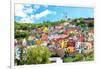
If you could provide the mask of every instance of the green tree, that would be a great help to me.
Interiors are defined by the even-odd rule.
[[[27,64],[35,64],[48,63],[49,61],[49,57],[51,56],[51,52],[49,51],[47,47],[43,46],[39,46],[35,47],[32,47],[27,49],[26,57],[27,55],[27,62],[26,60]]]

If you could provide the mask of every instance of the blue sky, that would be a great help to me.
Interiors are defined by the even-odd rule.
[[[59,6],[47,5],[43,5],[29,4],[15,4],[15,20],[16,22],[25,23],[42,23],[44,21],[51,21],[52,22],[57,21],[62,19],[66,19],[66,15],[68,19],[69,18],[73,18],[71,19],[75,18],[79,18],[81,17],[85,18],[92,17],[93,19],[94,15],[94,9],[93,8],[79,7],[75,7],[63,6]]]

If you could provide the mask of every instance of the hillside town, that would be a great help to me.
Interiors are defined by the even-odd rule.
[[[24,29],[20,29],[23,27],[20,27],[20,28],[16,26],[18,24],[19,27],[20,25],[20,23],[15,23],[15,38],[14,44],[15,48],[15,65],[19,65],[28,64],[39,64],[44,63],[42,64],[49,63],[54,63],[58,62],[55,60],[57,59],[53,60],[50,58],[59,58],[63,61],[62,62],[68,63],[67,62],[86,61],[90,61],[94,59],[94,27],[94,19],[92,18],[82,18],[78,19],[69,19],[65,21],[61,21],[61,22],[56,24],[55,22],[54,26],[51,22],[52,25],[48,25],[48,22],[47,25],[42,25],[35,27],[31,27],[30,31],[29,29],[26,28],[30,26],[26,24],[27,25]],[[41,55],[41,53],[44,49],[38,48],[40,47],[46,48],[46,50],[46,51],[50,52],[50,55],[47,54],[47,57],[44,53],[44,55]],[[42,59],[41,60],[41,56],[46,56],[46,58],[44,59],[48,59],[49,62],[41,62],[45,60]],[[34,59],[34,60],[32,60],[32,56],[34,56],[38,56],[36,57]],[[31,51],[34,51],[34,53],[33,55],[30,53],[32,53]],[[30,50],[34,48],[36,50]],[[41,52],[38,50],[39,49],[42,50]],[[25,32],[30,32],[27,34]],[[29,58],[30,62],[26,60],[28,60]],[[28,59],[27,56],[27,52],[28,54]],[[21,35],[17,35],[17,33],[19,34]],[[35,59],[38,61],[34,61]],[[39,54],[37,54],[38,51]],[[36,52],[37,55],[35,55]],[[24,33],[25,33],[26,34],[22,34]],[[28,51],[29,49],[30,51]]]

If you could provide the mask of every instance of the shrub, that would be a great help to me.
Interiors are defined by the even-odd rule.
[[[66,57],[68,58],[64,58],[64,62],[73,62],[75,60],[71,57]]]
[[[93,61],[94,59],[94,52],[89,52],[91,53],[87,54],[87,57],[85,54],[85,60],[88,61]]]
[[[75,55],[74,61],[79,61],[83,60],[84,56],[83,55],[78,53],[78,54]]]
[[[70,57],[64,58],[64,62],[73,62],[78,61],[82,61],[84,57],[83,55],[78,53],[78,54],[75,55],[75,57]]]
[[[28,37],[30,33],[27,31],[23,32],[25,31],[21,32],[19,31],[15,31],[15,37],[16,39],[20,38],[24,38]]]
[[[94,55],[90,55],[86,57],[85,60],[88,61],[93,61],[94,59]]]
[[[49,61],[49,57],[51,56],[51,52],[49,51],[47,47],[43,46],[38,46],[34,47],[31,47],[27,49],[26,58],[27,56],[26,60],[26,64],[35,64],[48,63]]]

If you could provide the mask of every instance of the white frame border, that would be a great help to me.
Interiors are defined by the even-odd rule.
[[[57,65],[65,65],[67,64],[65,63],[61,64],[54,64],[56,63],[52,64],[46,64],[32,65],[28,65],[18,66],[14,66],[14,22],[13,24],[14,20],[14,7],[16,3],[24,3],[35,4],[46,5],[50,5],[63,6],[68,6],[81,7],[85,7],[94,8],[95,11],[95,5],[93,4],[94,2],[93,3],[89,2],[86,3],[86,1],[84,2],[73,2],[69,0],[70,1],[63,0],[65,1],[60,0],[62,1],[53,0],[49,1],[50,0],[45,1],[37,0],[39,1],[34,0],[36,1],[32,0],[12,0],[10,1],[11,5],[10,3],[11,7],[11,12],[10,13],[11,15],[10,22],[11,20],[10,27],[11,25],[10,30],[11,35],[10,38],[11,36],[10,45],[10,54],[11,52],[10,57],[11,55],[10,62],[10,68],[13,69],[24,69],[35,68],[33,69],[38,68],[40,68],[44,66],[48,66],[47,67],[54,65],[54,66]],[[76,63],[71,63],[71,64],[79,64],[77,63],[83,64],[87,64],[91,62],[80,62],[82,63],[78,62]],[[92,64],[96,61],[94,60]],[[70,63],[67,63],[68,65],[70,65]]]

